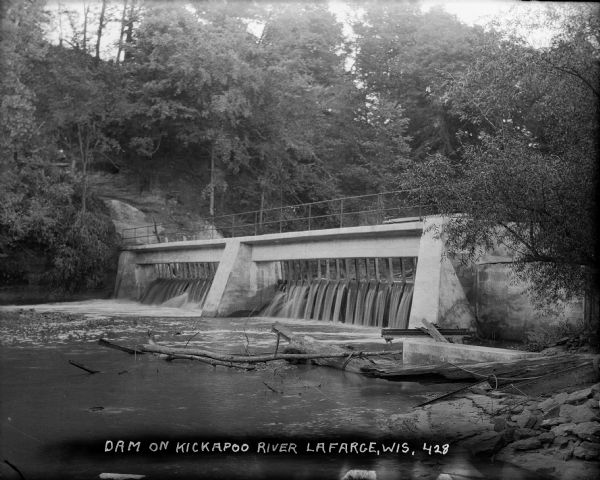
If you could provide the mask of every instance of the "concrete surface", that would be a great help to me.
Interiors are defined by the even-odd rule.
[[[437,342],[432,341],[428,339],[403,340],[403,364],[409,364],[420,365],[439,364],[444,362],[463,363],[472,363],[492,361],[507,361],[538,356],[539,354],[517,350],[513,350],[479,346]]]

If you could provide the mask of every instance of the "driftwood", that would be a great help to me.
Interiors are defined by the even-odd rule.
[[[441,342],[449,343],[449,341],[438,331],[436,327],[425,319],[422,319],[422,323],[424,326],[426,330],[436,341]]]
[[[77,362],[70,360],[69,359],[69,364],[70,364],[76,367],[85,371],[90,374],[93,374],[100,373],[100,371],[91,369]]]
[[[166,355],[165,360],[170,361],[180,359],[193,360],[209,364],[213,366],[224,366],[232,368],[236,368],[244,370],[254,370],[256,367],[247,363],[243,363],[227,362],[199,356],[191,355],[176,354],[174,355]]]
[[[119,345],[102,338],[97,341],[99,345],[125,352],[131,354],[141,354],[145,353],[140,350],[122,346]]]
[[[375,356],[400,355],[402,351],[361,352],[346,348],[328,344],[320,343],[311,337],[293,334],[288,328],[276,322],[272,328],[274,332],[288,341],[289,345],[285,350],[290,356],[290,352],[296,352],[292,354],[299,359],[310,358],[314,364],[321,365],[356,373],[362,373],[364,368],[391,366],[392,364],[381,359],[376,361],[368,357]]]
[[[487,379],[480,381],[476,381],[476,382],[460,388],[456,390],[454,390],[442,395],[419,404],[413,408],[417,408],[425,406],[450,397],[456,394],[472,388],[483,383],[488,381]]]
[[[559,356],[543,356],[510,361],[501,361],[458,365],[451,363],[446,363],[437,365],[409,366],[390,369],[367,367],[362,369],[365,375],[396,381],[412,381],[434,377],[438,377],[453,381],[475,380],[489,378],[492,385],[502,385],[519,381],[532,380],[564,369],[569,367],[582,366],[593,363],[593,359],[586,359],[573,355],[561,355]]]
[[[192,348],[182,348],[165,346],[156,344],[148,344],[140,346],[141,351],[162,354],[172,357],[184,356],[219,361],[226,364],[241,363],[262,363],[277,360],[315,360],[329,358],[341,358],[346,359],[351,353],[357,356],[371,356],[388,355],[392,353],[402,353],[397,351],[393,352],[384,351],[370,352],[354,352],[349,350],[340,352],[300,353],[288,353],[247,355],[231,354],[221,354],[211,351]]]

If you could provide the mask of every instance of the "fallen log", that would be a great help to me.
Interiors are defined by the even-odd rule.
[[[209,358],[192,355],[187,355],[177,354],[175,355],[167,355],[165,359],[166,361],[170,361],[180,359],[193,360],[212,365],[213,366],[225,366],[231,368],[236,368],[248,371],[249,370],[255,370],[256,367],[254,365],[244,364],[232,362],[226,362]]]
[[[119,345],[108,341],[108,340],[101,338],[97,341],[99,345],[114,349],[125,352],[129,354],[141,354],[145,353],[140,350],[122,346]]]
[[[395,354],[401,354],[401,351],[358,352],[349,350],[341,352],[304,353],[290,353],[246,355],[230,354],[219,354],[215,352],[191,348],[184,348],[172,347],[155,344],[146,344],[139,347],[142,351],[170,356],[189,356],[214,360],[226,363],[262,363],[277,360],[315,360],[327,358],[341,358],[345,359],[351,354],[357,357],[377,356]]]
[[[74,361],[70,360],[69,359],[69,364],[70,364],[76,367],[85,371],[90,374],[94,374],[99,373],[101,372],[98,370],[94,370],[85,366],[84,365]]]
[[[560,356],[546,356],[507,361],[485,362],[459,365],[448,362],[436,365],[421,365],[405,366],[388,369],[366,367],[362,369],[364,375],[396,381],[417,381],[421,379],[436,377],[454,381],[473,380],[489,378],[501,385],[523,380],[531,380],[571,366],[582,364],[582,359],[575,355],[562,355]],[[592,362],[591,358],[583,362]]]
[[[288,341],[289,345],[283,352],[295,352],[292,354],[300,359],[312,357],[311,359],[313,363],[338,369],[361,374],[363,368],[367,368],[377,366],[382,367],[386,365],[391,366],[393,362],[386,362],[382,359],[378,359],[376,364],[369,356],[399,355],[401,351],[364,352],[360,352],[339,346],[321,343],[309,336],[298,335],[294,334],[286,327],[276,322],[272,328],[273,331]]]

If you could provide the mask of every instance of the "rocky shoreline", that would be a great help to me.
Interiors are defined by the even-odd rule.
[[[487,392],[471,393],[456,399],[437,402],[406,414],[392,416],[389,425],[391,431],[412,432],[416,435],[448,439],[454,452],[460,452],[465,455],[513,464],[530,471],[536,478],[585,480],[598,478],[600,471],[600,382],[568,392],[563,391],[544,398],[536,398],[491,390]],[[465,472],[453,471],[449,465],[439,478],[450,480],[464,478]]]

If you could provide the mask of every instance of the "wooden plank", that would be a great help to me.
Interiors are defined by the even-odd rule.
[[[439,342],[450,343],[437,329],[436,327],[425,319],[421,319],[423,324],[427,330],[427,331],[435,340]]]

